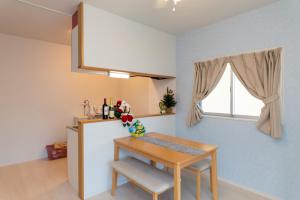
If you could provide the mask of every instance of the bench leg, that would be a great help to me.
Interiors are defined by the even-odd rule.
[[[118,173],[115,169],[112,169],[112,184],[111,195],[114,196],[115,194],[116,189],[117,185]]]
[[[212,168],[211,167],[209,168],[210,174],[210,189],[212,193],[213,184],[212,186],[213,183],[212,176],[213,178],[212,173]]]
[[[153,193],[153,200],[158,200],[158,194],[157,193]]]
[[[150,163],[151,166],[156,167],[157,163],[156,162],[151,160]]]
[[[163,170],[167,172],[168,174],[169,170],[169,167],[165,166],[164,166]]]
[[[196,200],[200,200],[201,188],[201,173],[200,169],[197,173],[197,175],[196,180],[197,178],[196,183],[197,181],[196,188]]]

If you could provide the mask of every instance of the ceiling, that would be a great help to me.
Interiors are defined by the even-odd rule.
[[[70,44],[71,16],[70,16],[76,9],[80,1],[81,0],[30,0],[27,2],[36,3],[42,6],[59,11],[63,13],[58,13],[39,8],[34,6],[22,3],[16,0],[0,0],[0,33],[4,33],[42,40],[63,44]]]
[[[231,17],[250,10],[258,8],[277,1],[278,0],[181,0],[176,7],[176,12],[172,12],[172,1],[170,0],[168,5],[166,7],[158,9],[156,7],[157,2],[165,3],[165,0],[93,0],[86,0],[86,2],[95,6],[111,12],[156,28],[176,35],[217,22],[223,19]]]
[[[176,12],[172,12],[172,7],[171,2],[164,7],[158,8],[157,1],[163,4],[165,0],[84,0],[88,3],[97,7],[138,22],[145,24],[172,34],[176,35],[217,22],[223,19],[231,17],[250,10],[258,8],[277,1],[278,0],[181,0],[176,8]],[[78,5],[81,0],[0,0],[0,32],[53,42],[64,44],[70,44],[71,16],[76,10]],[[22,3],[21,1],[30,2],[32,5]]]

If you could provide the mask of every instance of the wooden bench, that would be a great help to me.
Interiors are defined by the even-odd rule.
[[[146,191],[152,194],[154,200],[158,200],[158,195],[173,187],[173,180],[172,176],[165,172],[145,163],[134,158],[129,157],[121,160],[112,162],[112,186],[111,195],[114,197],[117,184],[118,173],[124,176],[132,183],[136,185]]]

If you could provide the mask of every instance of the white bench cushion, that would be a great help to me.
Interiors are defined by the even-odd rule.
[[[130,179],[143,186],[149,190],[156,193],[161,193],[173,187],[173,180],[172,176],[163,171],[153,167],[145,163],[134,158],[129,157],[131,158],[127,158],[117,161],[113,161],[112,163],[112,167],[117,171]]]
[[[201,171],[203,171],[209,168],[210,168],[211,164],[211,160],[209,159],[204,159],[192,165],[191,167]]]

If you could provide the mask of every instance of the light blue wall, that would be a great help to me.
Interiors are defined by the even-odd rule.
[[[284,200],[299,200],[300,178],[300,56],[300,0],[282,0],[281,1],[260,9],[228,19],[213,25],[186,34],[177,38],[177,96],[179,103],[177,107],[177,135],[209,143],[217,144],[219,148],[218,157],[219,167],[218,171],[220,177],[235,183]],[[228,119],[205,118],[201,123],[192,128],[187,128],[185,123],[191,102],[193,78],[193,62],[216,57],[255,51],[282,46],[284,50],[284,96],[283,111],[284,134],[282,139],[276,140],[262,134],[255,127],[255,122],[245,121],[236,121]]]

